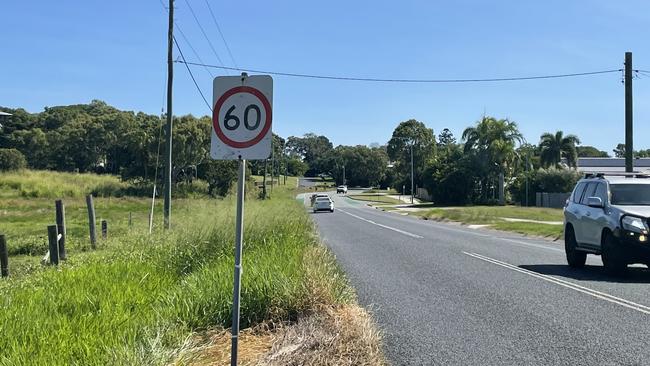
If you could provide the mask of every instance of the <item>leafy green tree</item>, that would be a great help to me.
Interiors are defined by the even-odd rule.
[[[319,136],[313,133],[309,133],[301,137],[292,136],[287,139],[286,144],[286,149],[290,155],[298,156],[302,158],[304,162],[308,164],[309,170],[304,174],[307,176],[315,176],[326,171],[326,170],[322,165],[322,160],[334,147],[327,137],[323,136]]]
[[[474,200],[474,191],[473,189],[477,179],[474,168],[476,156],[472,154],[465,154],[461,146],[450,141],[442,148],[439,147],[437,158],[433,163],[428,166],[425,172],[424,186],[432,197],[433,203],[444,205],[462,205],[470,203]]]
[[[173,163],[172,178],[175,182],[182,181],[186,181],[191,182],[192,177],[196,175],[196,170],[199,165],[208,160],[209,156],[211,125],[211,118],[205,116],[198,118],[191,115],[187,115],[175,118],[173,134],[173,142],[172,159]]]
[[[302,176],[308,171],[309,167],[305,162],[298,158],[293,157],[291,158],[287,158],[286,162],[288,174],[292,176]]]
[[[29,166],[38,169],[45,169],[48,165],[48,144],[46,134],[39,128],[35,128],[31,129],[24,129],[16,130],[8,137],[8,145],[20,151],[26,158]]]
[[[646,158],[650,157],[650,149],[647,149],[643,150],[639,150],[634,152],[634,157],[637,158]]]
[[[411,149],[413,156],[413,169],[415,185],[423,187],[423,173],[427,166],[432,162],[435,157],[436,151],[436,143],[434,131],[421,122],[413,119],[400,123],[394,130],[391,138],[388,142],[386,151],[390,160],[393,162],[396,178],[395,184],[399,186],[403,185],[407,185],[407,192],[410,193],[411,155]]]
[[[544,167],[555,166],[559,166],[562,157],[566,158],[568,167],[577,167],[577,158],[578,156],[576,146],[580,141],[578,137],[572,134],[564,136],[563,131],[558,131],[554,134],[548,133],[541,134],[540,149],[541,162]]]
[[[598,150],[598,149],[592,146],[584,145],[582,146],[576,146],[578,157],[609,157],[609,154],[605,151]]]
[[[383,149],[379,148],[370,148],[364,145],[350,146],[345,146],[341,145],[330,152],[323,160],[323,165],[327,167],[330,175],[336,180],[337,184],[343,184],[343,167],[345,167],[345,180],[347,184],[354,186],[377,186],[384,180],[388,160],[387,155]]]
[[[234,185],[237,179],[238,167],[238,161],[232,160],[218,160],[208,159],[199,166],[198,176],[208,182],[208,194],[215,196],[226,196]]]
[[[448,128],[444,128],[441,132],[438,137],[438,146],[441,147],[448,147],[456,144],[456,139],[453,134]]]
[[[27,162],[23,154],[19,151],[15,149],[8,149],[0,148],[0,171],[7,171],[18,170],[23,169],[27,167]]]
[[[624,143],[620,143],[612,150],[616,158],[624,158],[626,149],[625,150],[625,145]]]

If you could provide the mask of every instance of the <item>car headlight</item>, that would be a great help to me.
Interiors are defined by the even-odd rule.
[[[637,233],[646,234],[648,233],[648,227],[645,222],[645,220],[639,217],[631,216],[622,216],[621,222],[623,229],[626,230]]]

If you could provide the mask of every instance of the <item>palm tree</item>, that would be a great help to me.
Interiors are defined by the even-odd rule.
[[[576,145],[581,143],[577,136],[572,134],[564,136],[562,131],[558,131],[554,134],[548,132],[541,135],[539,144],[541,152],[540,156],[541,164],[545,167],[552,166],[550,165],[559,166],[562,157],[566,158],[568,166],[576,168],[577,164],[577,159],[578,157]]]
[[[476,149],[480,155],[486,155],[490,162],[503,167],[507,166],[515,158],[515,144],[524,141],[523,136],[518,129],[516,122],[505,119],[496,119],[492,117],[484,117],[475,126],[466,128],[462,134],[462,138],[465,142],[464,149],[466,153]]]
[[[475,126],[466,128],[462,134],[462,138],[465,142],[464,149],[466,153],[474,152],[479,162],[477,174],[480,178],[481,194],[485,200],[488,198],[488,189],[489,183],[494,181],[497,177],[502,174],[506,176],[516,158],[515,144],[523,142],[524,138],[519,131],[516,123],[507,119],[496,119],[492,117],[483,117]]]

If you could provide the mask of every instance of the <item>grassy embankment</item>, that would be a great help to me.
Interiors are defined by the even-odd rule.
[[[508,221],[504,218],[552,222],[561,222],[563,219],[562,209],[528,207],[506,206],[469,206],[463,207],[435,208],[421,211],[409,212],[409,214],[418,216],[425,219],[455,221],[465,224],[485,225],[498,230],[510,231],[528,235],[542,236],[557,239],[561,237],[563,230],[562,225],[531,222],[522,222]]]
[[[193,355],[182,350],[193,344],[191,335],[209,329],[221,329],[229,327],[232,290],[232,250],[235,205],[233,199],[197,199],[174,201],[173,230],[165,233],[157,227],[153,235],[147,233],[147,212],[150,200],[137,198],[106,198],[97,200],[98,217],[108,218],[110,237],[94,251],[87,248],[85,208],[82,202],[84,194],[100,187],[123,185],[116,178],[39,172],[23,172],[25,180],[0,177],[0,231],[5,232],[13,254],[10,260],[11,277],[0,281],[0,364],[82,364],[91,365],[192,363]],[[278,189],[271,200],[261,201],[249,199],[246,204],[242,291],[242,328],[261,323],[278,324],[295,320],[322,307],[330,308],[353,303],[354,296],[329,253],[320,246],[312,224],[304,209],[289,190]],[[45,226],[54,222],[52,197],[66,197],[67,223],[69,230],[69,259],[57,268],[39,266],[38,257],[27,255],[43,253],[45,243],[38,239]],[[376,339],[365,338],[366,344],[376,351],[372,356],[351,353],[362,360],[381,360]],[[16,263],[21,258],[33,259],[26,269],[16,271]],[[133,212],[135,226],[128,228],[128,212]],[[350,359],[351,354],[337,355]]]

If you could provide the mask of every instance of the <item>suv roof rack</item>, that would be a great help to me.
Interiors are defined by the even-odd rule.
[[[606,176],[619,176],[629,178],[650,178],[650,173],[632,172],[589,172],[585,174],[584,178],[603,178]]]

